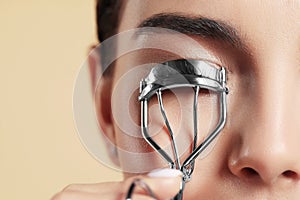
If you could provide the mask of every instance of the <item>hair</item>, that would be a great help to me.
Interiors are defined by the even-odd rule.
[[[117,33],[118,28],[121,15],[121,11],[122,1],[125,1],[123,0],[96,0],[96,15],[97,29],[97,33],[98,39],[100,43]],[[113,63],[112,62],[111,67],[107,68],[105,68],[106,60],[106,50],[102,45],[101,48],[101,54],[100,52],[102,68],[103,72],[103,76],[110,77],[113,73],[115,64]],[[111,52],[114,53],[116,52]]]
[[[97,31],[98,38],[99,42],[103,42],[106,39],[117,33],[117,31],[119,24],[120,13],[122,2],[122,0],[97,0],[96,11]]]

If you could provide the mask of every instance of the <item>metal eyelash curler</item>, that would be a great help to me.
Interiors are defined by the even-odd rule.
[[[166,62],[158,65],[153,68],[145,79],[140,82],[140,91],[139,100],[141,103],[141,129],[143,138],[148,142],[150,146],[156,150],[169,165],[172,169],[180,169],[183,173],[183,178],[180,191],[172,200],[182,200],[185,183],[189,181],[193,172],[195,164],[195,160],[208,146],[217,136],[224,127],[226,122],[226,95],[228,94],[228,90],[226,86],[226,72],[224,67],[220,67],[213,63],[203,60],[191,60],[181,59]],[[166,114],[163,103],[162,94],[166,89],[180,88],[181,87],[190,87],[194,88],[193,117],[194,129],[192,147],[192,151],[188,157],[181,163],[177,145],[171,126]],[[219,102],[220,114],[219,121],[216,127],[205,139],[201,144],[197,146],[198,132],[198,116],[197,112],[198,96],[201,89],[206,89],[215,92],[219,95]],[[155,95],[157,95],[160,110],[164,120],[170,136],[173,154],[173,158],[155,142],[149,134],[148,127],[148,101]],[[127,192],[129,198],[133,190]]]
[[[130,186],[130,187],[125,200],[131,200],[133,192],[134,192],[135,187],[139,186],[140,187],[146,192],[148,193],[148,195],[155,199],[157,199],[157,198],[153,192],[152,191],[150,187],[144,182],[142,181],[144,180],[139,179],[135,179]]]

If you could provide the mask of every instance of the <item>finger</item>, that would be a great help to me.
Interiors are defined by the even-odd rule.
[[[78,191],[65,190],[58,193],[50,199],[53,200],[83,200],[81,199],[88,200],[95,200],[100,198],[100,196],[102,200],[103,198],[103,195],[99,196],[100,195],[96,195],[93,193],[89,193]],[[105,198],[103,199],[108,199],[109,198]]]
[[[89,185],[84,185],[85,189],[81,190],[79,188],[75,190],[72,187],[72,191],[71,189],[67,189],[60,192],[51,198],[51,200],[97,200],[101,199],[110,200],[122,200],[126,198],[123,198],[124,194],[114,188],[109,188],[105,187],[103,190],[104,184],[96,184],[102,188],[97,190],[91,189],[87,186]],[[74,185],[76,188],[81,185]],[[97,185],[90,185],[92,188]],[[115,182],[114,186],[118,185]]]
[[[132,200],[157,200],[151,197],[140,194],[134,194],[132,198]]]
[[[174,197],[179,191],[181,187],[182,181],[182,174],[179,170],[169,169],[163,169],[159,170],[156,170],[151,172],[146,176],[142,176],[132,177],[124,181],[123,186],[123,191],[125,190],[124,194],[127,194],[128,190],[133,182],[138,179],[140,180],[148,186],[158,199],[170,199]],[[137,186],[134,190],[135,195],[136,194],[141,194],[148,195],[148,191],[146,190],[142,187]]]
[[[77,191],[89,193],[100,193],[113,192],[118,189],[119,183],[120,182],[107,182],[103,183],[85,184],[72,184],[64,188],[63,191]]]
[[[66,187],[60,192],[51,198],[51,200],[80,200],[85,199],[83,200],[105,199],[114,200],[119,199],[123,195],[122,194],[119,188],[119,183],[117,182],[111,182],[107,183],[87,184],[72,184]]]
[[[117,183],[104,183],[100,184],[75,184],[67,186],[66,188],[51,198],[51,200],[97,200],[101,199],[110,200],[125,200],[124,194],[120,190],[116,190],[116,189],[119,184]],[[131,199],[134,200],[156,200],[150,196],[147,195],[149,194],[133,194]]]
[[[124,199],[127,195],[128,190],[130,186],[135,180],[140,179],[148,186],[158,199],[171,199],[179,192],[182,179],[182,173],[177,170],[168,169],[159,170],[153,171],[146,176],[140,176],[132,177],[124,181],[116,183],[114,182],[109,183],[89,184],[73,184],[68,186],[62,191],[53,197],[52,200],[83,200],[106,199],[117,200]],[[141,187],[137,186],[134,190],[134,197],[141,197],[151,199],[147,191],[146,191]]]

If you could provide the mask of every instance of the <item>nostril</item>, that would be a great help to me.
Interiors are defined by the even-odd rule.
[[[288,170],[284,172],[283,171],[282,175],[287,178],[294,179],[295,180],[299,178],[298,174],[296,172],[289,170]]]
[[[248,167],[246,167],[241,170],[242,175],[248,178],[256,177],[259,176],[258,172],[252,168]]]

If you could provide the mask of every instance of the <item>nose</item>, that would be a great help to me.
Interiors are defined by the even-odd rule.
[[[240,179],[247,182],[252,181],[256,183],[262,183],[268,185],[280,185],[288,183],[294,183],[299,182],[300,174],[300,158],[299,154],[300,130],[299,118],[300,104],[298,94],[295,94],[293,87],[293,76],[287,76],[292,80],[287,80],[281,76],[279,71],[279,74],[273,73],[261,80],[257,80],[255,89],[248,92],[252,95],[247,96],[248,100],[244,99],[244,105],[240,107],[239,121],[232,120],[231,124],[238,124],[234,130],[236,138],[228,161],[228,165],[231,173]],[[274,87],[273,81],[284,84],[280,86]]]
[[[240,179],[244,181],[253,181],[257,183],[263,183],[269,185],[280,184],[290,182],[299,182],[299,160],[297,151],[290,148],[290,146],[285,145],[283,140],[279,139],[278,137],[268,138],[261,136],[256,139],[252,139],[245,137],[241,139],[240,148],[236,148],[229,161],[229,167],[232,173]]]

